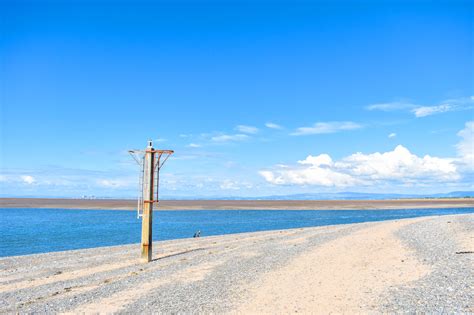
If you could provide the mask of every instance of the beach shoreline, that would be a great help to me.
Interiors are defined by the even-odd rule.
[[[154,242],[153,262],[146,264],[139,262],[139,244],[0,258],[0,313],[113,313],[117,312],[210,313],[279,313],[380,312],[465,313],[474,311],[472,295],[469,284],[474,280],[472,247],[474,235],[474,214],[424,217],[364,223],[248,233]]]
[[[383,200],[164,200],[160,201],[155,210],[365,210],[412,209],[435,208],[465,208],[474,207],[474,198],[444,198],[440,199],[405,199]],[[136,200],[114,199],[60,199],[38,198],[0,198],[0,208],[46,208],[110,210],[136,210]]]

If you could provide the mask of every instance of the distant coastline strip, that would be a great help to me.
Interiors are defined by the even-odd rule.
[[[156,210],[375,210],[398,209],[443,208],[474,208],[474,198],[442,198],[438,199],[405,199],[383,200],[161,200]],[[43,208],[66,209],[123,210],[136,210],[136,200],[114,199],[97,199],[93,200],[83,199],[57,199],[35,198],[0,198],[0,208]]]

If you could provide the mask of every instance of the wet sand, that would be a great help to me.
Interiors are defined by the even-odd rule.
[[[474,198],[460,198],[458,199],[409,199],[387,200],[165,200],[161,201],[156,209],[161,210],[243,210],[247,209],[252,210],[352,210],[375,209],[396,209],[419,208],[447,208],[474,207]],[[105,199],[90,200],[78,199],[53,199],[19,198],[0,198],[0,208],[49,208],[82,209],[125,210],[132,210],[136,209],[136,200]]]
[[[154,243],[154,260],[149,264],[139,263],[139,245],[129,245],[4,258],[0,260],[0,313],[88,313],[93,312],[162,313],[324,313],[389,312],[466,313],[474,311],[474,214],[433,217],[276,231],[249,233],[158,242]]]

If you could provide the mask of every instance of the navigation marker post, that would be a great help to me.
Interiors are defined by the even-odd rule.
[[[148,147],[144,150],[130,150],[129,152],[141,168],[139,180],[139,192],[137,210],[138,218],[142,216],[141,250],[141,259],[145,262],[150,262],[152,259],[152,230],[153,208],[153,204],[159,202],[159,174],[162,166],[174,151],[170,150],[154,150],[152,141],[148,141]]]

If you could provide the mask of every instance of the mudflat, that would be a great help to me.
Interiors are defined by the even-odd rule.
[[[343,225],[273,231],[155,242],[153,261],[146,264],[139,261],[139,245],[130,245],[12,257],[0,259],[0,313],[116,313],[274,313],[363,313],[372,312],[395,313],[469,313],[474,311],[474,214],[468,214]]]
[[[474,207],[474,198],[457,198],[455,199],[407,199],[385,200],[161,200],[155,209],[162,210],[242,210],[246,209],[253,210],[331,210],[388,209],[425,208],[443,208]],[[111,199],[97,199],[93,200],[81,199],[52,199],[30,198],[0,198],[0,208],[50,208],[83,209],[124,210],[131,210],[136,209],[136,200]]]

